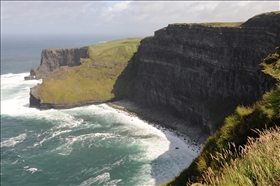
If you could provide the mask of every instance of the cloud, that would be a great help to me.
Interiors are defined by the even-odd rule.
[[[130,3],[129,1],[123,1],[125,2],[121,2],[116,4],[112,7],[108,7],[108,11],[111,12],[119,12],[124,10],[128,8]]]
[[[1,21],[3,33],[41,33],[96,34],[100,33],[105,34],[110,34],[151,35],[156,30],[166,26],[171,23],[213,22],[228,21],[244,21],[257,14],[265,12],[279,10],[279,1],[256,2],[246,1],[227,1],[229,2],[219,1],[210,2],[204,1],[118,1],[113,2],[99,1],[74,1],[66,2],[56,1],[46,2],[48,1],[13,2],[3,1],[1,4]]]
[[[95,16],[101,13],[102,9],[107,5],[103,2],[96,2],[92,3],[88,2],[48,2],[3,2],[2,9],[2,14],[9,18],[13,19],[15,21],[25,21],[27,22],[31,20],[37,21],[44,20],[54,20],[58,22],[61,21],[66,21],[77,20],[89,17],[90,16]]]
[[[206,9],[206,11],[201,11],[199,14],[199,18],[202,20],[209,22],[228,22],[241,21],[245,21],[251,17],[257,14],[266,12],[279,10],[279,6],[277,6],[277,2],[269,1],[271,2],[260,2],[262,1],[254,2],[247,1],[245,2],[232,2],[228,1],[230,2],[218,2],[214,9]]]

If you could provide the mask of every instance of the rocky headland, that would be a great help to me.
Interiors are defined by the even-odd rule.
[[[76,48],[56,49],[46,49],[42,50],[41,56],[41,60],[40,65],[36,70],[32,69],[31,68],[30,75],[26,77],[25,76],[25,80],[36,79],[40,79],[45,78],[47,74],[62,66],[67,66],[71,67],[80,65],[81,63],[81,58],[87,58],[89,57],[88,52],[88,47],[79,47],[81,48]]]
[[[26,80],[31,79],[43,79],[42,83],[30,89],[30,107],[35,107],[41,110],[50,109],[64,109],[93,104],[104,103],[117,98],[123,98],[126,96],[125,91],[130,83],[132,73],[130,69],[131,67],[130,62],[139,45],[141,38],[127,38],[129,39],[117,40],[86,47],[69,49],[46,49],[42,51],[41,60],[41,64],[35,72],[32,68],[29,76],[25,77]],[[115,83],[120,76],[123,76],[117,81],[121,84],[116,88],[114,86]],[[125,68],[127,73],[126,75],[121,74]]]
[[[272,12],[256,16],[243,23],[216,23],[194,24],[171,24],[166,27],[156,31],[153,36],[142,39],[139,46],[133,55],[127,55],[125,59],[126,63],[119,74],[112,71],[100,77],[98,73],[105,72],[100,68],[113,69],[119,66],[118,59],[126,55],[126,52],[120,53],[119,49],[114,53],[114,57],[106,60],[99,58],[99,62],[92,62],[99,56],[98,52],[90,55],[88,47],[77,49],[47,49],[42,51],[41,65],[36,71],[36,78],[44,78],[42,85],[33,88],[30,92],[30,106],[42,109],[57,108],[66,108],[127,98],[144,108],[170,112],[175,116],[201,128],[209,134],[214,133],[222,124],[225,117],[233,112],[237,105],[249,105],[261,98],[264,93],[275,86],[276,80],[270,76],[263,73],[260,64],[264,58],[280,44],[280,12]],[[103,94],[111,94],[106,97],[98,97],[92,92],[92,97],[78,100],[74,97],[67,101],[67,95],[55,96],[60,92],[47,93],[49,88],[57,86],[71,75],[72,71],[87,80],[93,76],[83,74],[82,68],[92,68],[97,69],[94,76],[98,76],[96,82],[111,79],[114,83],[113,88],[104,89]],[[85,84],[81,85],[76,82],[71,82],[75,88],[69,89],[74,96],[77,90],[81,95],[86,92],[83,88],[98,86],[99,89],[107,84]],[[178,127],[174,124],[174,129],[187,131],[187,127]],[[81,69],[67,68],[62,66],[76,67]],[[87,65],[81,65],[84,60]],[[60,90],[65,89],[60,86]]]

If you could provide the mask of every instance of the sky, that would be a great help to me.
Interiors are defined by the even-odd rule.
[[[100,34],[105,35],[121,35],[131,37],[141,37],[153,35],[155,31],[174,23],[190,23],[213,22],[236,22],[245,21],[253,16],[261,13],[280,10],[280,1],[187,1],[1,1],[1,35],[5,35],[9,34],[13,35],[40,34],[56,34],[75,35],[79,34],[90,35]]]

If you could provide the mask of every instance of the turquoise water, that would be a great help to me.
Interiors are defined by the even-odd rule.
[[[164,132],[138,119],[113,109],[105,104],[94,105],[65,110],[53,110],[41,111],[29,107],[29,89],[42,81],[38,80],[24,81],[24,76],[28,75],[24,65],[38,67],[40,62],[40,52],[43,48],[34,53],[30,52],[30,59],[24,51],[35,51],[31,41],[22,48],[13,49],[17,55],[12,57],[13,52],[2,50],[5,54],[5,61],[1,61],[1,65],[7,64],[1,73],[1,185],[6,186],[23,185],[21,186],[56,185],[121,185],[125,186],[142,185],[155,185],[171,179],[189,165],[191,161],[198,153],[196,147],[189,148],[184,141],[168,131]],[[175,147],[181,148],[175,151]]]

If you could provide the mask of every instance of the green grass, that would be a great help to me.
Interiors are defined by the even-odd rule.
[[[255,138],[259,135],[252,130],[262,130],[271,127],[280,126],[280,96],[279,73],[278,74],[279,67],[280,51],[278,46],[274,52],[267,57],[261,65],[264,66],[264,72],[279,80],[276,88],[264,94],[262,100],[258,101],[250,107],[238,106],[233,114],[229,116],[225,119],[224,124],[216,133],[208,138],[201,153],[192,163],[192,164],[177,177],[164,185],[171,185],[175,186],[180,185],[186,185],[186,183],[192,179],[192,181],[202,181],[203,179],[202,174],[209,169],[215,174],[219,174],[222,170],[224,162],[219,159],[211,158],[219,156],[222,152],[235,152],[239,153],[238,150],[247,143],[248,136]],[[240,173],[235,173],[237,174],[232,176],[245,176]]]
[[[220,162],[222,169],[217,173],[211,168],[204,172],[202,176],[203,176],[204,184],[209,185],[221,186],[228,185],[236,186],[247,185],[276,185],[280,185],[280,161],[279,157],[280,153],[280,127],[276,127],[262,132],[261,131],[257,131],[260,137],[256,139],[254,138],[249,138],[248,142],[240,151],[240,152],[235,153],[230,151],[223,151],[222,153],[218,153],[213,159],[215,159]],[[237,153],[240,155],[236,158]]]
[[[257,15],[256,15],[253,17],[251,18],[258,18],[264,16],[276,15],[280,14],[280,11],[273,11],[271,12],[262,13]]]
[[[207,26],[212,27],[239,27],[241,26],[243,22],[210,22],[206,23],[199,23],[199,25]]]
[[[80,66],[72,67],[61,67],[50,73],[47,76],[43,81],[38,92],[38,95],[43,103],[60,104],[68,104],[86,101],[104,101],[112,99],[119,95],[124,91],[125,87],[116,91],[114,86],[120,75],[124,76],[120,84],[126,85],[128,83],[123,81],[129,81],[132,73],[127,72],[127,74],[123,74],[124,69],[126,68],[137,49],[140,43],[141,38],[128,38],[130,39],[117,40],[90,46],[88,50],[89,54],[89,58],[85,58],[81,59],[82,64]]]
[[[266,68],[263,71],[263,72],[272,76],[279,81],[280,79],[280,47],[277,47],[274,52],[264,59],[264,61],[260,64]]]

